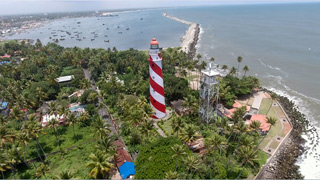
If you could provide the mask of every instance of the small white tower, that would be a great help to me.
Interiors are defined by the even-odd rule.
[[[217,68],[215,64],[211,63],[209,63],[207,69],[201,71],[201,77],[200,84],[201,82],[200,90],[199,121],[202,122],[206,122],[207,125],[211,123],[213,118],[214,113],[215,111],[215,118],[217,115],[217,109],[219,94],[219,83],[216,78],[219,74],[219,72],[215,69]]]

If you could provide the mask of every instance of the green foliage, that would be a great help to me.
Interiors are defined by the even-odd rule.
[[[98,93],[94,90],[90,89],[87,90],[86,89],[82,95],[81,94],[80,100],[81,104],[88,104],[89,102],[89,98],[90,94],[95,93],[96,94]]]
[[[173,75],[165,74],[164,75],[164,84],[165,90],[166,102],[169,103],[172,101],[180,99],[183,99],[188,93],[188,82],[186,79],[177,77]]]
[[[235,77],[229,74],[223,78],[219,80],[219,96],[222,102],[228,107],[232,107],[234,100],[238,97],[252,93],[252,89],[260,86],[260,82],[259,81],[256,77],[250,76],[247,77],[245,76],[241,78]]]
[[[172,137],[164,138],[161,137],[156,141],[149,144],[140,149],[139,154],[135,163],[136,167],[136,174],[135,179],[164,179],[166,174],[164,173],[171,171],[175,171],[176,159],[171,157],[175,154],[171,147],[176,144],[182,144],[176,137]],[[186,168],[182,166],[178,166],[178,172],[184,172]],[[187,146],[183,146],[186,152],[190,154],[192,152],[185,147]]]

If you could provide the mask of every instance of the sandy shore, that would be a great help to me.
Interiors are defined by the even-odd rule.
[[[180,46],[184,52],[186,52],[191,59],[195,56],[196,50],[196,46],[199,38],[200,28],[199,24],[187,21],[173,16],[171,16],[166,13],[163,14],[163,15],[168,18],[179,22],[185,24],[189,25],[189,27],[185,34],[181,39],[181,43]]]

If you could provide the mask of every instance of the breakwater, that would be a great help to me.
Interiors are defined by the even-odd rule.
[[[196,53],[196,46],[199,39],[200,29],[200,25],[196,23],[190,22],[176,17],[169,15],[166,13],[163,14],[163,15],[168,18],[176,21],[181,23],[189,25],[189,27],[185,34],[181,39],[181,45],[180,43],[181,50],[187,53],[189,58],[192,60]]]

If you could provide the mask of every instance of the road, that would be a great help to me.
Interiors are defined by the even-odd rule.
[[[105,107],[98,109],[98,113],[105,121],[106,119],[107,126],[108,124],[110,131],[111,129],[111,135],[114,134],[118,135],[117,131],[115,129],[112,121],[110,117],[110,115]],[[90,80],[91,84],[91,89],[96,90],[97,90],[97,88],[94,81],[92,79],[91,81],[91,76],[90,72],[86,69],[83,69],[84,74],[86,79]],[[99,99],[99,104],[103,103],[106,106],[104,103],[103,99],[100,95],[99,93],[98,101]]]

